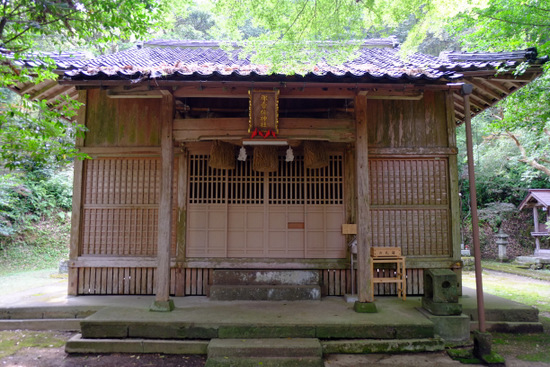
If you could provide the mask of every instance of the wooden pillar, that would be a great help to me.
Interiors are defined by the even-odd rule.
[[[534,228],[534,232],[539,232],[539,222],[538,207],[536,206],[533,207]],[[535,245],[536,245],[534,254],[537,256],[540,250],[540,240],[538,236],[535,236]]]
[[[176,239],[177,243],[176,254],[176,261],[180,263],[186,260],[186,245],[187,223],[187,206],[188,170],[188,159],[189,155],[186,147],[181,147],[182,151],[178,158],[177,197],[177,222]],[[175,281],[176,285],[175,290],[175,296],[180,297],[185,295],[184,278],[185,269],[178,266],[176,270],[176,277]]]
[[[475,170],[473,154],[473,147],[469,96],[473,89],[471,85],[465,84],[462,89],[464,104],[465,115],[464,119],[466,130],[466,137],[467,149],[469,182],[471,214],[472,218],[472,232],[474,252],[476,283],[476,291],[478,311],[479,331],[483,333],[486,331],[485,320],[484,298],[482,280],[481,255],[479,236],[479,225],[477,209],[477,198],[475,180]]]
[[[371,280],[371,266],[372,260],[370,256],[371,241],[370,234],[370,227],[371,223],[370,216],[368,157],[367,105],[367,99],[365,94],[359,94],[355,98],[356,136],[356,160],[357,204],[357,267],[358,289],[358,300],[355,305],[356,312],[376,312],[376,308],[374,304],[374,298]]]
[[[75,262],[81,254],[81,232],[82,202],[82,187],[84,179],[84,162],[77,158],[74,162],[73,183],[72,213],[71,218],[70,246],[69,253],[68,288],[68,295],[78,295],[78,269],[75,265]],[[86,125],[86,114],[87,90],[78,90],[78,101],[81,105],[78,110],[77,121],[80,125]],[[74,144],[77,149],[82,148],[84,144],[84,138],[78,136]]]
[[[161,170],[160,197],[158,217],[157,271],[155,276],[156,284],[156,293],[155,300],[151,307],[151,311],[172,311],[174,307],[173,300],[169,299],[170,283],[170,254],[172,226],[172,207],[174,156],[173,145],[173,127],[174,105],[173,95],[167,91],[160,91],[163,94],[160,121],[161,127]]]

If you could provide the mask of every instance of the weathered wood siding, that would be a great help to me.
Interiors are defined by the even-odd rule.
[[[86,126],[88,130],[84,143],[85,147],[120,147],[143,146],[160,146],[160,124],[159,120],[161,109],[161,99],[112,99],[107,97],[107,90],[93,89],[87,91]]]
[[[368,131],[368,148],[414,148],[449,147],[447,123],[446,94],[442,92],[425,91],[422,100],[387,100],[369,99],[367,111]]]

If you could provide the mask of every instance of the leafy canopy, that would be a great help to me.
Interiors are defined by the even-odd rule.
[[[58,112],[44,101],[33,102],[27,95],[20,99],[15,98],[6,88],[25,83],[38,83],[44,80],[58,78],[53,72],[55,64],[44,52],[30,54],[30,51],[66,51],[81,47],[88,50],[91,45],[101,48],[118,41],[145,38],[155,29],[165,25],[172,17],[165,16],[184,12],[188,0],[42,0],[0,0],[0,157],[6,167],[29,169],[67,161],[78,155],[71,142],[75,134],[82,132],[83,128],[67,121],[79,106],[75,101],[61,101],[63,108]],[[22,61],[27,57],[40,61],[29,66]]]

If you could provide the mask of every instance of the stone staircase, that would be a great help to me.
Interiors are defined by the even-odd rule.
[[[319,271],[313,270],[214,270],[212,284],[210,287],[210,299],[221,301],[244,300],[285,301],[310,300],[321,300],[321,292],[319,276]]]

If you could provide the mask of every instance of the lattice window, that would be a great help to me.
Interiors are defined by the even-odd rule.
[[[314,205],[324,204],[343,205],[343,157],[339,155],[330,155],[330,162],[328,167],[312,170],[304,168],[303,157],[297,156],[293,162],[286,162],[284,156],[279,156],[279,168],[277,172],[266,174],[254,171],[252,167],[252,158],[244,162],[238,161],[235,170],[212,169],[208,165],[208,155],[190,155],[189,192],[189,204],[263,204],[266,196],[269,204],[294,205],[301,205],[305,204]]]

